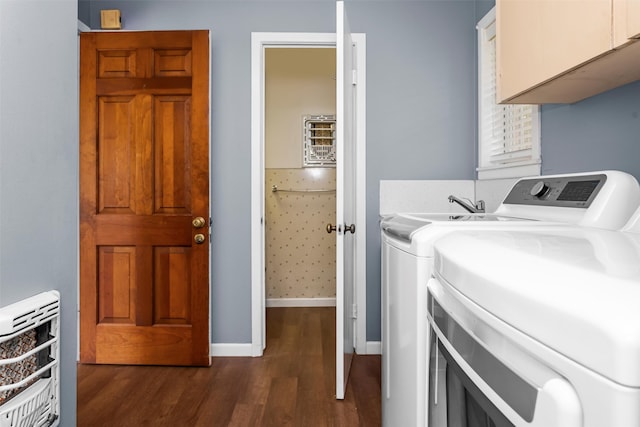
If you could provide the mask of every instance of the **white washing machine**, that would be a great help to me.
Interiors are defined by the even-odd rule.
[[[456,230],[475,229],[491,230],[560,227],[564,224],[577,224],[581,226],[617,229],[623,226],[640,203],[640,187],[633,176],[617,171],[604,171],[591,173],[537,177],[518,180],[494,214],[453,215],[449,214],[399,214],[386,217],[381,221],[382,237],[382,417],[384,426],[425,426],[427,418],[427,345],[428,341],[427,312],[427,282],[433,272],[433,244],[440,238]]]
[[[484,421],[475,425],[562,427],[640,427],[640,236],[640,208],[622,232],[577,227],[494,232],[468,231],[454,232],[435,244],[435,278],[428,283],[428,305],[430,328],[429,427],[453,427],[472,419]]]

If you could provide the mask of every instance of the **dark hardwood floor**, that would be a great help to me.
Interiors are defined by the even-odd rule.
[[[136,366],[78,365],[78,395],[77,426],[119,426],[381,426],[380,356],[354,356],[349,383],[344,401],[335,401],[335,308],[268,308],[267,313],[267,348],[262,358],[215,357],[210,368],[195,368]]]

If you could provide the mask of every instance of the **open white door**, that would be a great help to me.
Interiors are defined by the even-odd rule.
[[[354,351],[354,319],[353,306],[354,294],[355,246],[354,242],[356,206],[355,187],[355,128],[355,92],[354,69],[354,49],[343,1],[337,1],[336,6],[336,69],[336,161],[337,165],[336,190],[336,399],[344,398],[352,358]]]

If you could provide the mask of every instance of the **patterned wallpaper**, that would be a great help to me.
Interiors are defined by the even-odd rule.
[[[335,224],[335,192],[272,192],[272,185],[277,185],[280,190],[285,189],[301,190],[310,189],[335,189],[335,168],[307,168],[303,169],[265,169],[265,188],[266,239],[265,246],[267,299],[288,298],[335,298],[335,233],[329,234],[325,231],[327,223]]]

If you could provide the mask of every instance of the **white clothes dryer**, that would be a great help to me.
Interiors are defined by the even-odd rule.
[[[624,225],[640,203],[640,186],[633,176],[617,171],[598,172],[537,177],[521,179],[513,187],[502,203],[493,214],[452,215],[448,214],[396,214],[381,219],[382,241],[382,297],[382,420],[384,426],[425,426],[427,419],[427,378],[428,374],[427,351],[428,336],[427,317],[427,283],[433,272],[433,244],[440,238],[454,231],[472,229],[492,230],[558,227],[568,224],[617,230]]]
[[[483,420],[479,425],[550,427],[632,427],[640,424],[640,311],[640,208],[623,232],[579,227],[569,227],[543,230],[463,231],[452,233],[435,244],[435,277],[428,284],[428,316],[430,325],[429,426],[455,427],[471,419]],[[459,419],[449,417],[446,413],[458,415]]]

